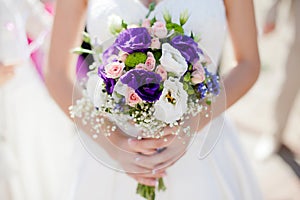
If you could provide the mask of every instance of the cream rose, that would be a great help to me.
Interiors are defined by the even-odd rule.
[[[178,79],[171,77],[169,79],[164,82],[164,88],[159,100],[154,104],[155,111],[154,113],[154,117],[166,123],[173,123],[180,119],[186,112],[187,110],[187,105],[188,95],[184,89],[183,90],[183,85]]]
[[[161,43],[158,38],[154,38],[151,40],[151,44],[150,48],[153,49],[160,49]]]
[[[178,50],[173,47],[169,44],[168,43],[164,43],[162,46],[162,55],[160,59],[160,62],[161,64],[167,72],[171,72],[176,74],[176,75],[180,77],[187,71],[188,67],[187,63],[186,63],[185,59]]]
[[[152,27],[153,33],[153,34],[159,38],[165,38],[167,36],[168,32],[166,26],[166,24],[164,22],[158,21],[154,23]]]

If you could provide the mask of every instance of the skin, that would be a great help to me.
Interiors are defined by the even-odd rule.
[[[14,76],[15,67],[12,65],[4,65],[0,63],[0,87],[7,83],[10,79],[11,80]]]
[[[227,74],[223,76],[224,85],[224,89],[215,103],[214,116],[218,116],[242,97],[253,85],[256,81],[258,77],[260,69],[260,63],[257,45],[257,34],[252,0],[237,1],[231,0],[224,0],[227,13],[228,26],[231,36],[237,65]],[[70,54],[70,49],[80,45],[80,34],[84,27],[87,4],[86,0],[57,0],[56,15],[54,21],[50,51],[47,65],[46,80],[46,84],[51,94],[63,111],[69,116],[68,108],[72,103],[72,96],[75,71],[75,55]],[[129,169],[145,170],[144,174],[135,174],[129,173],[129,175],[139,182],[146,185],[155,186],[157,178],[165,175],[165,169],[171,165],[184,153],[186,146],[178,144],[178,140],[172,135],[167,135],[169,142],[161,142],[161,140],[144,139],[140,141],[130,139],[117,131],[113,135],[107,138],[99,138],[97,141],[113,158],[118,160],[124,168],[124,170]],[[133,153],[127,156],[118,156],[118,152],[110,148],[109,141],[127,151]],[[156,148],[168,147],[166,150],[158,154],[154,153]],[[88,127],[80,127],[90,135]],[[154,169],[160,169],[154,174],[150,172]],[[203,127],[209,121],[207,120],[199,127]],[[171,133],[170,128],[167,128],[166,132]],[[224,98],[226,98],[226,105],[224,106]],[[135,161],[138,156],[140,161]],[[184,139],[188,142],[190,139]]]

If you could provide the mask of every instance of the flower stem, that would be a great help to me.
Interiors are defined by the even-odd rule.
[[[144,185],[139,183],[136,190],[136,193],[148,200],[155,200],[156,193],[154,192],[156,192],[156,188],[154,186],[150,186]],[[165,191],[166,189],[164,182],[162,178],[161,177],[158,181],[158,186],[157,190],[160,191]]]

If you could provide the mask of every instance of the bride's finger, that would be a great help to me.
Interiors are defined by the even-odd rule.
[[[150,186],[154,186],[155,187],[158,183],[157,179],[155,178],[147,178],[133,175],[129,175],[136,180],[138,182],[144,185]]]
[[[162,170],[158,171],[160,170],[155,171],[155,172],[154,174],[154,169],[152,173],[136,174],[135,176],[141,177],[144,178],[161,178],[166,176],[166,174],[165,170]]]
[[[166,150],[162,152],[152,156],[141,156],[136,164],[137,165],[143,168],[151,169],[156,170],[161,170],[165,168],[169,167],[181,157],[186,152],[183,150],[174,150],[166,149]]]
[[[168,136],[158,139],[145,139],[139,140],[135,139],[131,139],[128,141],[129,147],[133,150],[141,153],[144,154],[148,152],[148,154],[150,149],[150,152],[156,151],[156,149],[160,149],[166,147],[168,147],[173,141],[175,137],[174,135],[168,135]]]

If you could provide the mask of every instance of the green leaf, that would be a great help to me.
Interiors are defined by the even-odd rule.
[[[180,12],[180,25],[182,26],[188,21],[189,17],[189,15],[188,10],[184,10],[181,14]]]
[[[211,105],[212,103],[213,102],[209,99],[207,99],[206,102],[207,105]]]
[[[167,23],[166,26],[168,31],[174,30],[174,31],[179,33],[184,34],[184,30],[183,27],[178,24],[174,23]]]
[[[160,64],[159,58],[160,59],[162,55],[162,54],[161,50],[156,50],[152,51],[153,54],[157,64]]]
[[[152,18],[150,23],[151,25],[152,27],[153,25],[157,20],[155,16],[154,18]]]
[[[183,85],[183,89],[186,91],[188,91],[189,87],[188,83],[184,82]]]
[[[177,75],[176,74],[172,72],[168,72],[168,77],[177,77]]]
[[[125,29],[127,29],[128,25],[123,19],[122,22],[121,26]]]
[[[191,78],[191,76],[190,72],[189,73],[188,71],[184,77],[184,81],[186,82],[190,82]]]
[[[85,53],[88,54],[94,54],[94,51],[86,49],[79,47],[72,49],[72,51],[70,52],[80,55]]]
[[[187,93],[190,95],[196,94],[195,93],[194,89],[188,89]]]
[[[163,17],[166,23],[166,24],[171,23],[172,23],[172,17],[169,11],[165,10],[163,13]]]
[[[163,91],[164,88],[163,83],[161,83],[159,89],[159,91]]]
[[[82,40],[86,43],[90,44],[91,41],[90,36],[87,32],[84,31],[82,34]]]

